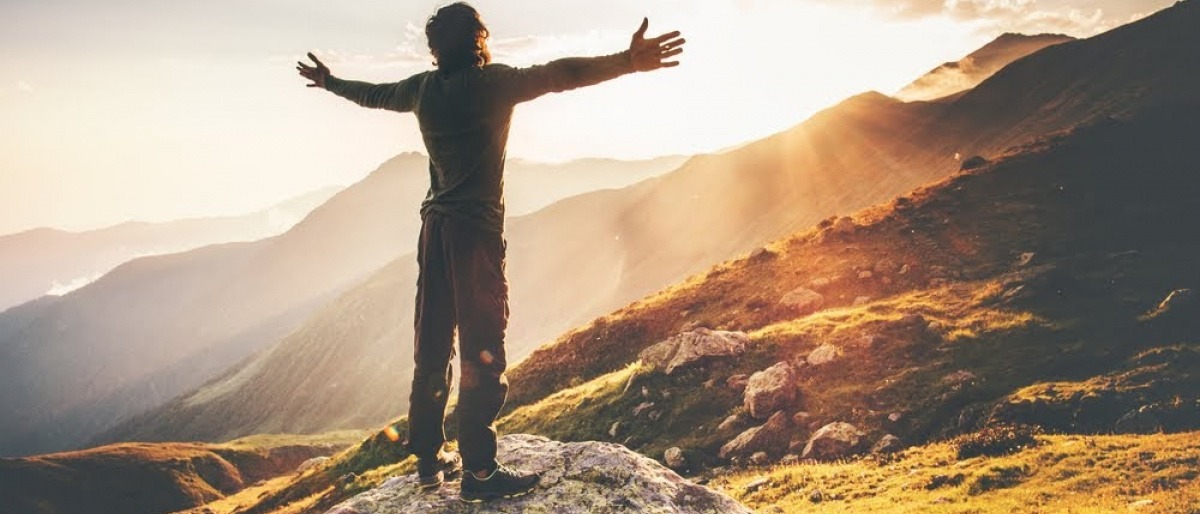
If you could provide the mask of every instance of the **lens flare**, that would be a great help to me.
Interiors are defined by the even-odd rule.
[[[400,434],[394,425],[388,425],[383,431],[386,436],[390,441],[395,442],[400,439]]]

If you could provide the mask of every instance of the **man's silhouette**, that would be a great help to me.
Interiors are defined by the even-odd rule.
[[[496,434],[493,425],[508,392],[504,341],[508,312],[505,260],[503,178],[506,145],[514,106],[542,95],[597,84],[625,74],[676,66],[684,41],[676,31],[646,40],[648,21],[644,19],[626,51],[604,57],[568,58],[522,69],[492,63],[486,40],[490,35],[477,10],[465,3],[456,3],[439,9],[427,22],[425,32],[438,69],[422,72],[396,83],[374,84],[338,79],[310,52],[314,67],[301,62],[296,69],[315,87],[321,87],[366,107],[415,113],[430,160],[430,189],[420,208],[423,222],[418,247],[419,272],[415,324],[415,370],[410,402],[408,447],[417,457],[421,487],[434,488],[460,473],[463,467],[458,455],[443,450],[445,409],[452,375],[453,339],[457,327],[461,358],[460,393],[458,406],[460,447],[467,471],[460,490],[463,500],[473,501],[521,495],[535,488],[541,477],[500,466],[496,459]]]

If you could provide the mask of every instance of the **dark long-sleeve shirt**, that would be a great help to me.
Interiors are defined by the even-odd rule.
[[[468,219],[489,230],[502,231],[504,219],[503,181],[506,147],[513,110],[516,104],[534,99],[547,93],[564,91],[600,83],[633,71],[628,53],[622,52],[611,56],[561,59],[543,65],[521,68],[492,64],[445,73],[436,70],[419,73],[397,83],[373,84],[327,77],[326,89],[365,107],[415,113],[430,160],[430,189],[421,207],[421,213],[437,212]]]

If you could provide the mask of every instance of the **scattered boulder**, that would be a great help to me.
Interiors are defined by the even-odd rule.
[[[891,422],[894,423],[898,422],[903,419],[904,415],[900,412],[894,412],[889,414],[887,419]]]
[[[806,445],[801,456],[801,458],[827,461],[846,457],[859,453],[863,450],[865,434],[852,424],[841,422],[835,422],[823,426],[812,435]]]
[[[832,283],[831,279],[822,277],[812,280],[809,285],[813,289],[822,289],[827,287],[831,285]]]
[[[1026,267],[1032,263],[1036,256],[1036,252],[1024,252],[1019,255],[1017,261],[1017,267]]]
[[[720,431],[728,431],[740,428],[745,425],[746,420],[741,416],[735,414],[728,417],[718,425],[717,430]]]
[[[826,364],[835,360],[842,355],[842,350],[837,346],[829,344],[823,344],[809,353],[806,359],[807,363],[814,366],[818,366]]]
[[[888,274],[895,271],[899,268],[896,263],[888,259],[882,259],[876,263],[874,267],[874,272],[878,274]]]
[[[776,253],[764,247],[760,247],[751,252],[749,259],[750,262],[763,262],[776,258]]]
[[[744,404],[751,416],[756,419],[765,419],[774,413],[789,406],[795,401],[798,377],[790,364],[786,362],[780,362],[765,370],[754,373],[749,379],[744,394]]]
[[[824,493],[819,489],[814,489],[809,493],[809,498],[810,502],[815,503],[819,503],[823,501],[825,497]]]
[[[608,432],[608,434],[611,438],[616,439],[620,433],[621,429],[621,422],[616,420],[611,426]]]
[[[749,380],[749,376],[744,374],[737,374],[729,377],[726,381],[726,386],[733,391],[740,393],[746,389]]]
[[[664,463],[670,468],[677,471],[684,470],[689,466],[682,450],[678,447],[671,447],[664,452]]]
[[[867,270],[863,270],[858,273],[858,278],[861,279],[868,279],[872,278],[874,275],[873,271]]]
[[[901,450],[903,447],[902,441],[897,437],[891,434],[885,434],[882,438],[873,445],[871,449],[871,453],[878,454],[884,454],[893,453]]]
[[[811,414],[805,411],[801,411],[795,413],[792,418],[793,423],[797,426],[806,426],[809,422],[811,418]]]
[[[767,466],[770,462],[770,458],[766,452],[757,452],[750,456],[750,457],[747,461],[748,464],[754,466]]]
[[[649,409],[653,408],[655,404],[652,402],[643,402],[635,407],[632,412],[632,415],[635,417],[640,416],[641,413]]]
[[[835,221],[834,221],[831,227],[831,232],[837,234],[848,234],[854,232],[857,226],[851,217],[840,217]]]
[[[779,302],[782,305],[792,310],[799,315],[807,315],[817,311],[823,306],[825,300],[822,295],[810,289],[801,287],[789,292],[783,296]]]
[[[744,489],[747,493],[754,492],[760,489],[764,486],[769,484],[769,479],[765,477],[760,477],[748,483],[744,486]]]
[[[800,464],[801,460],[799,455],[789,453],[781,458],[779,462],[780,465],[786,465],[784,466]]]
[[[857,296],[853,302],[852,306],[860,306],[865,305],[871,302],[872,298],[868,296]]]
[[[321,466],[330,460],[330,457],[326,456],[320,456],[311,458],[304,461],[299,465],[296,471],[299,472],[303,472],[313,468]]]
[[[991,162],[984,157],[976,155],[969,158],[963,161],[960,167],[960,171],[965,171],[977,169],[987,165]]]
[[[609,514],[631,512],[652,512],[668,514],[711,512],[750,514],[750,510],[723,494],[684,479],[658,462],[616,445],[596,442],[562,443],[531,435],[515,434],[499,438],[499,451],[508,465],[542,473],[542,485],[526,496],[494,503],[488,510],[496,512]],[[460,501],[457,487],[443,487],[429,492],[418,489],[415,473],[391,478],[378,487],[360,494],[330,510],[327,514],[397,514],[417,512],[452,514],[478,513],[479,507]]]
[[[655,345],[648,347],[639,354],[639,359],[657,370],[661,370],[669,375],[678,370],[696,366],[705,362],[721,358],[735,357],[744,353],[749,342],[748,336],[742,332],[714,331],[701,328],[693,331],[681,333]]]
[[[752,455],[759,452],[765,452],[769,455],[781,455],[787,446],[791,428],[788,416],[782,412],[777,412],[763,425],[746,430],[722,446],[717,455],[723,459]]]

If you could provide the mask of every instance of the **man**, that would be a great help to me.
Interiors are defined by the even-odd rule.
[[[506,398],[507,387],[504,339],[508,315],[502,182],[509,125],[515,105],[544,95],[596,84],[627,74],[676,66],[684,41],[676,31],[646,40],[648,20],[644,19],[626,51],[604,57],[568,58],[522,69],[492,63],[487,44],[489,33],[477,10],[462,2],[441,8],[427,22],[425,32],[437,69],[423,72],[396,83],[378,85],[338,79],[310,52],[314,66],[298,62],[297,70],[316,87],[320,87],[366,107],[415,113],[430,160],[430,189],[421,207],[423,223],[418,246],[419,273],[415,323],[415,369],[410,402],[408,448],[417,456],[420,486],[431,489],[460,474],[463,466],[457,453],[443,451],[445,409],[452,375],[453,339],[457,327],[460,350],[459,440],[467,472],[461,484],[461,498],[473,502],[524,494],[535,488],[541,477],[500,466],[496,459],[496,434],[493,424]]]

